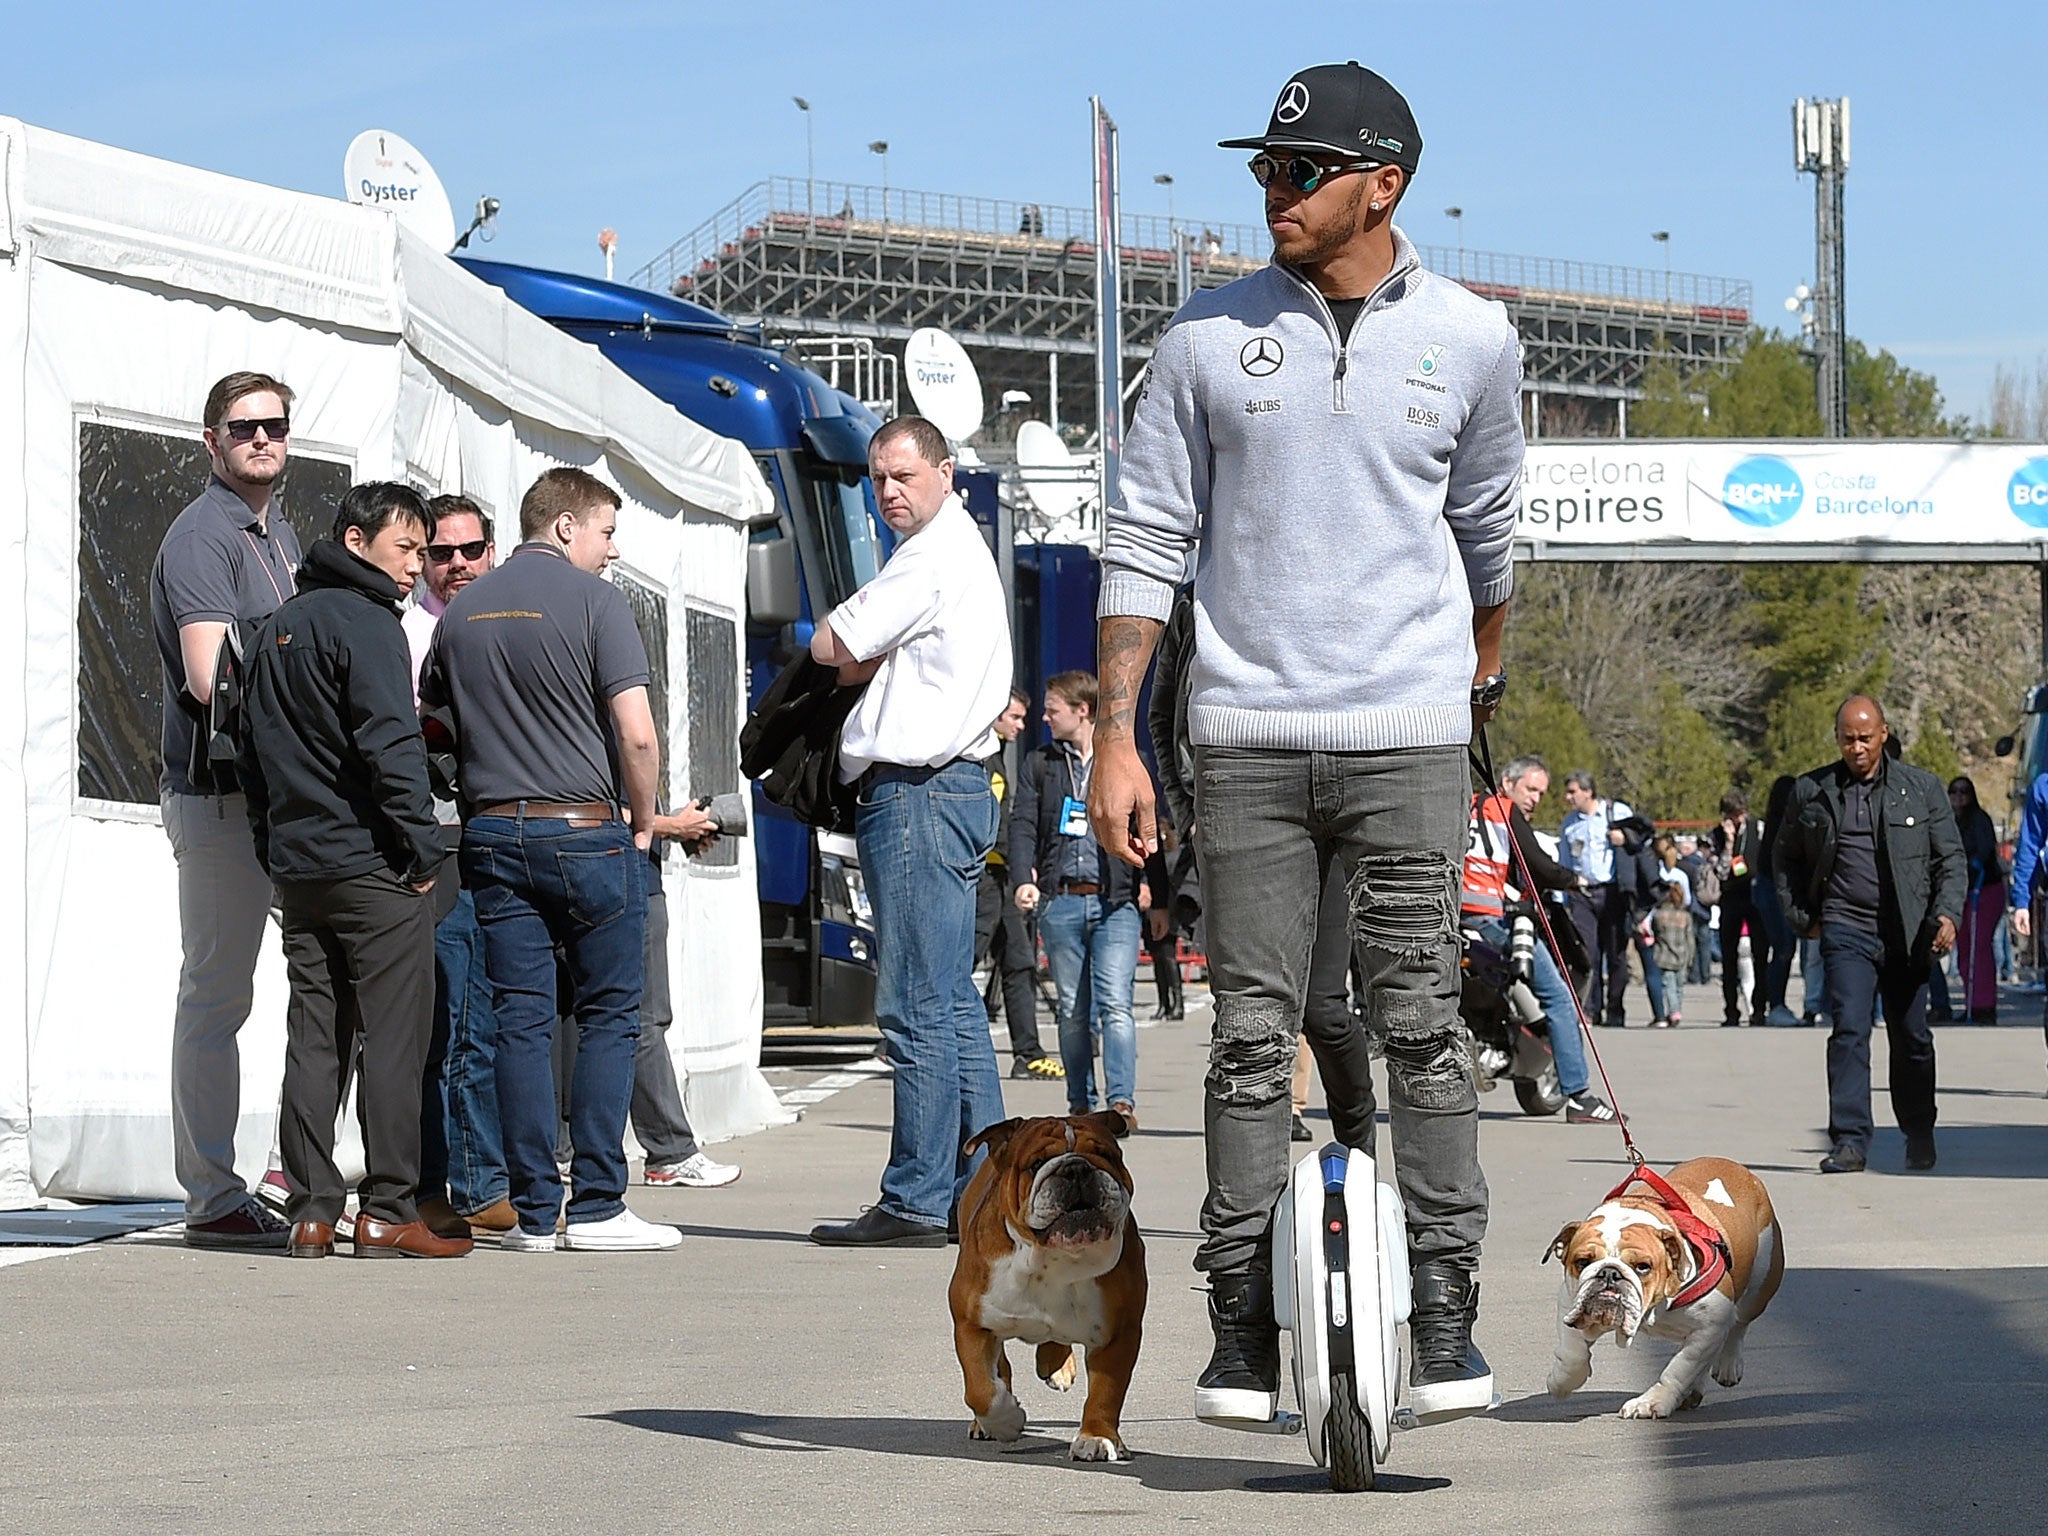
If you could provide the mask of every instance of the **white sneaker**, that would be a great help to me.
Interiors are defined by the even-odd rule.
[[[555,1233],[532,1234],[519,1227],[515,1227],[502,1235],[500,1246],[503,1251],[526,1253],[554,1252],[559,1241]]]
[[[697,1188],[714,1188],[731,1184],[740,1178],[742,1170],[738,1166],[721,1164],[711,1159],[706,1153],[699,1151],[681,1162],[667,1165],[650,1165],[645,1169],[644,1178],[647,1185],[655,1187],[678,1186]]]
[[[647,1222],[628,1209],[622,1209],[616,1216],[598,1221],[570,1222],[561,1241],[563,1247],[573,1250],[604,1251],[645,1251],[671,1249],[680,1245],[684,1237],[680,1229],[673,1226]]]

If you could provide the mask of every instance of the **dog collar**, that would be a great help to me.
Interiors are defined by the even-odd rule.
[[[1695,1303],[1714,1290],[1731,1268],[1731,1258],[1724,1235],[1692,1213],[1681,1195],[1666,1181],[1646,1166],[1639,1165],[1605,1197],[1608,1202],[1618,1199],[1636,1182],[1642,1182],[1665,1209],[1694,1257],[1696,1276],[1666,1303],[1667,1310],[1676,1310]]]

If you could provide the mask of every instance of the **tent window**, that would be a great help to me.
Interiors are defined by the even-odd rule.
[[[192,438],[99,420],[78,422],[78,497],[79,541],[77,793],[80,797],[126,804],[156,805],[161,753],[162,669],[151,629],[150,578],[158,547],[169,524],[205,485],[210,464],[202,442]],[[278,493],[281,514],[300,532],[302,545],[325,531],[333,508],[352,481],[351,465],[295,456]]]
[[[686,605],[686,651],[691,793],[697,797],[733,792],[742,788],[738,765],[739,703],[739,625],[730,617]],[[700,862],[708,865],[735,866],[740,853],[734,839],[721,838]]]
[[[641,636],[650,667],[649,708],[660,738],[660,776],[657,787],[658,805],[672,810],[670,765],[672,728],[670,712],[668,624],[667,600],[663,594],[620,570],[615,573],[615,583],[625,596]]]

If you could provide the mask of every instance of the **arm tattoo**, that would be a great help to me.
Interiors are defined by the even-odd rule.
[[[1114,615],[1100,620],[1098,641],[1099,707],[1096,726],[1097,739],[1132,740],[1137,707],[1153,652],[1163,627],[1157,619]]]

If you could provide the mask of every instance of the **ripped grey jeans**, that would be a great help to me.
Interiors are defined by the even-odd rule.
[[[1322,890],[1333,860],[1350,869],[1351,920],[1369,985],[1368,1018],[1384,1040],[1394,1161],[1408,1217],[1410,1256],[1475,1267],[1487,1220],[1488,1189],[1478,1161],[1478,1105],[1459,1026],[1458,890],[1471,801],[1463,746],[1356,753],[1196,747],[1196,821],[1212,989],[1216,1004],[1204,1106],[1208,1185],[1196,1268],[1216,1274],[1268,1268],[1270,1218],[1290,1170],[1290,1080]],[[1353,1113],[1373,1100],[1372,1082],[1325,1078],[1325,1093]]]

